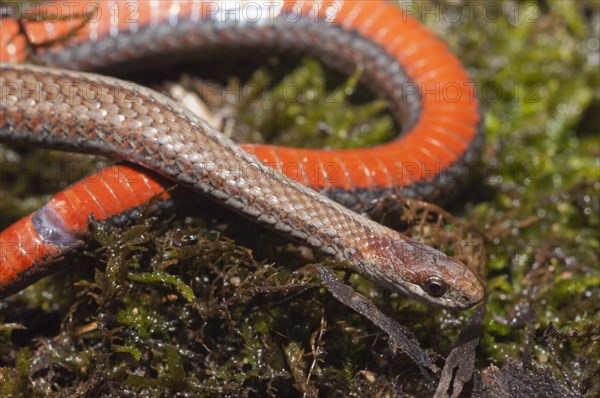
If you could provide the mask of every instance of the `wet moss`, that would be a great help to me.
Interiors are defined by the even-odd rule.
[[[384,113],[386,102],[382,100],[373,100],[360,106],[353,106],[353,98],[362,72],[360,66],[351,77],[337,86],[329,88],[323,68],[320,63],[310,59],[305,59],[300,67],[297,67],[279,81],[273,82],[273,76],[262,68],[252,75],[249,81],[242,85],[237,79],[230,80],[227,91],[238,91],[242,94],[231,97],[234,101],[227,103],[236,109],[237,123],[233,130],[235,139],[241,142],[256,142],[295,147],[324,148],[337,148],[341,149],[367,147],[390,140],[394,137],[393,120]],[[259,93],[252,92],[257,88],[263,88]]]
[[[165,396],[291,396],[310,395],[333,396],[432,395],[415,366],[403,353],[392,351],[378,328],[331,298],[305,264],[313,260],[309,252],[196,198],[189,212],[181,210],[174,217],[145,217],[121,228],[96,223],[91,244],[63,274],[50,277],[0,304],[0,395],[5,396]],[[454,252],[480,273],[489,294],[488,314],[477,359],[479,370],[518,359],[525,367],[550,369],[557,379],[585,396],[598,396],[600,357],[598,318],[600,311],[600,164],[599,122],[595,111],[600,103],[598,67],[598,5],[594,2],[505,2],[496,3],[503,15],[490,14],[492,8],[465,5],[461,19],[435,18],[435,13],[422,14],[428,25],[445,39],[468,67],[479,87],[484,112],[486,143],[481,173],[449,211],[408,201],[405,205],[406,232],[439,247],[471,247]],[[380,100],[355,107],[353,93],[360,71],[333,87],[316,62],[306,61],[279,81],[269,68],[257,70],[247,82],[231,78],[228,89],[251,93],[220,105],[233,110],[234,134],[241,139],[298,146],[354,147],[371,145],[390,139],[391,118],[381,114]],[[49,194],[65,186],[65,179],[43,176],[48,164],[75,171],[66,178],[71,181],[105,163],[98,159],[38,151],[1,148],[0,223],[4,227],[42,204]],[[348,281],[390,315],[411,329],[425,348],[446,355],[470,312],[457,314],[432,308],[377,289],[357,275],[348,275]],[[296,86],[293,103],[284,102],[289,86]],[[415,3],[442,11],[445,2]]]

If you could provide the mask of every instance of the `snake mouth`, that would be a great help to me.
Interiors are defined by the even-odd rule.
[[[434,298],[430,298],[416,297],[418,299],[428,304],[446,309],[453,310],[465,310],[470,308],[481,302],[484,296],[483,293],[479,295],[472,297],[467,296],[458,291],[458,294],[453,294],[453,292],[449,292],[447,297]]]
[[[396,284],[388,281],[377,281],[378,284],[387,288],[392,291],[395,291],[418,301],[440,308],[450,310],[465,310],[474,306],[482,301],[485,294],[483,288],[473,285],[473,290],[471,294],[459,289],[451,288],[443,295],[439,297],[433,297],[418,284],[405,281],[398,281]]]
[[[392,288],[408,296],[424,303],[446,309],[455,310],[465,310],[470,308],[481,302],[485,296],[485,291],[478,280],[471,274],[471,278],[462,278],[449,283],[436,275],[428,277],[425,281],[420,282],[414,281],[398,280]],[[432,281],[438,284],[435,290],[429,285]]]

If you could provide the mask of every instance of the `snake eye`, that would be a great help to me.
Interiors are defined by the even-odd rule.
[[[447,289],[447,285],[440,277],[436,276],[431,276],[424,282],[423,288],[433,297],[441,297],[446,293]]]

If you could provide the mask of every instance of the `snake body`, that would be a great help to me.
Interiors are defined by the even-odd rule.
[[[114,184],[97,184],[104,194],[84,193],[93,202],[99,197],[103,204],[95,209],[78,195],[92,185],[82,182],[54,198],[49,204],[0,234],[3,250],[0,254],[0,295],[11,293],[45,274],[45,264],[79,245],[87,229],[87,216],[105,219],[143,202],[147,195],[161,192],[161,178],[143,170],[151,170],[231,208],[249,218],[346,262],[350,268],[382,285],[428,303],[449,308],[468,308],[481,300],[484,292],[476,277],[464,265],[442,253],[364,217],[340,204],[357,209],[388,190],[432,200],[449,194],[463,173],[465,164],[473,160],[480,137],[478,104],[465,70],[440,41],[394,5],[381,1],[295,1],[275,2],[265,18],[234,20],[201,1],[136,1],[138,20],[133,24],[120,19],[92,19],[67,46],[39,54],[50,65],[74,68],[78,71],[18,64],[23,53],[15,34],[1,48],[0,59],[13,62],[0,64],[0,142],[103,154],[140,165],[144,168],[115,168],[110,172],[120,176],[133,172],[144,187],[140,195],[131,183],[115,189]],[[118,65],[149,62],[167,52],[181,58],[193,52],[208,56],[219,51],[253,50],[258,48],[314,54],[334,68],[347,69],[361,63],[365,68],[364,82],[389,100],[404,129],[399,139],[383,146],[353,151],[323,151],[247,145],[242,148],[174,101],[154,91],[114,78],[79,70],[97,71]],[[73,27],[73,21],[31,34],[37,40],[47,40]],[[465,91],[451,102],[435,94],[452,86]],[[299,167],[294,180],[280,172],[293,161]],[[324,165],[332,161],[343,171],[333,180]],[[109,13],[111,5],[121,6],[124,2],[100,2],[100,9]],[[107,209],[106,195],[119,204]],[[69,209],[86,208],[78,218]],[[27,250],[28,240],[36,240],[35,250]],[[307,173],[308,167],[316,168],[318,173]],[[15,27],[5,24],[5,33]]]

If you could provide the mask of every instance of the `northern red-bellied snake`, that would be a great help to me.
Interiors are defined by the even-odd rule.
[[[84,14],[99,3],[96,15],[58,50],[52,49],[36,54],[49,65],[92,72],[132,62],[140,64],[162,58],[166,52],[177,58],[221,52],[264,48],[313,54],[332,67],[345,70],[362,63],[365,69],[363,81],[390,101],[405,130],[395,142],[368,149],[345,151],[308,150],[255,145],[238,146],[174,101],[149,89],[109,77],[77,71],[16,64],[25,58],[25,41],[15,20],[2,21],[0,51],[0,79],[0,142],[27,144],[103,154],[143,166],[114,166],[84,180],[55,196],[46,206],[0,233],[0,297],[11,293],[47,274],[48,264],[84,242],[90,216],[100,220],[114,217],[164,191],[167,182],[147,169],[173,180],[280,232],[348,263],[349,267],[380,284],[426,302],[449,308],[468,308],[483,299],[483,288],[470,270],[456,260],[362,216],[314,191],[320,192],[345,205],[356,209],[389,191],[431,199],[449,194],[475,155],[480,138],[478,102],[466,71],[440,40],[397,7],[385,1],[288,1],[278,2],[153,1],[53,2],[63,7],[60,12]],[[30,43],[53,40],[70,31],[81,20],[67,19],[53,22],[30,22],[25,24]],[[332,161],[342,170],[332,179],[325,165]],[[294,181],[279,172],[295,164]]]

